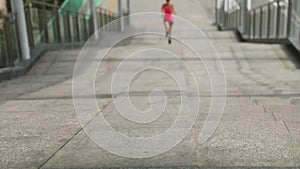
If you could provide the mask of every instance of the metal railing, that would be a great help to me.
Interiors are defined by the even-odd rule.
[[[90,35],[92,35],[93,31],[91,25],[91,20],[87,19],[87,15],[79,12],[68,9],[63,9],[63,11],[59,11],[59,7],[55,5],[40,2],[36,1],[32,1],[29,3],[25,4],[25,12],[27,27],[29,42],[31,48],[33,48],[37,45],[43,43],[68,43],[81,42],[87,40]]]
[[[90,15],[65,8],[61,9],[56,5],[45,3],[38,1],[32,0],[24,5],[26,23],[29,45],[31,50],[35,49],[40,44],[51,44],[72,43],[85,42],[94,33],[93,22]],[[17,13],[6,15],[0,15],[0,68],[10,67],[14,67],[18,61],[21,61],[21,56],[18,32],[16,19]],[[100,8],[97,8],[98,28],[100,28],[112,21],[120,17],[116,14]],[[107,28],[111,30],[117,30],[117,28]]]
[[[15,65],[15,61],[20,59],[20,50],[19,37],[17,29],[16,15],[17,14],[13,13],[12,14],[4,15],[0,15],[0,68],[7,67],[12,67]]]
[[[247,41],[259,42],[282,43],[291,43],[298,49],[300,49],[300,7],[300,0],[275,0],[259,7],[249,10],[246,9],[245,3],[238,3],[235,1],[234,5],[230,7],[228,5],[232,0],[224,0],[222,4],[217,8],[217,15],[216,19],[217,24],[220,29],[232,29],[237,30],[243,39]]]
[[[111,22],[120,18],[121,17],[117,14],[105,9],[98,7],[96,8],[98,24],[98,28],[101,28],[105,26],[106,24]],[[118,24],[113,24],[109,26],[111,27],[106,27],[106,29],[116,31],[116,30],[120,30],[120,24],[118,21]],[[128,17],[125,17],[124,24],[127,25],[128,25],[129,21],[128,22]],[[127,16],[128,14],[128,12],[123,11],[123,16]],[[115,27],[112,27],[113,26]]]

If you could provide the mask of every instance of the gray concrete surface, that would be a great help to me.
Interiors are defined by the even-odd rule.
[[[205,144],[200,144],[197,140],[211,101],[209,97],[202,98],[202,105],[196,122],[190,134],[179,144],[171,150],[159,156],[145,159],[131,159],[114,155],[97,146],[82,130],[75,113],[72,98],[72,78],[75,61],[81,50],[63,50],[47,52],[26,76],[0,83],[0,168],[55,168],[59,169],[68,168],[179,168],[213,168],[218,167],[241,168],[282,168],[286,167],[300,168],[300,70],[292,59],[295,55],[279,45],[242,43],[237,41],[235,34],[229,31],[219,32],[213,24],[214,20],[214,1],[198,0],[173,0],[179,16],[183,17],[199,27],[210,39],[214,44],[219,54],[225,69],[227,84],[227,99],[223,117],[217,129],[211,138]],[[148,136],[162,132],[174,119],[174,110],[178,110],[177,106],[167,108],[167,113],[152,125],[134,125],[123,119],[114,108],[108,87],[113,70],[132,50],[154,47],[159,47],[171,50],[176,53],[182,53],[181,57],[184,62],[191,66],[197,76],[197,81],[201,82],[200,90],[207,96],[211,90],[207,80],[208,76],[200,61],[194,60],[180,43],[175,41],[169,47],[164,37],[138,36],[130,39],[122,45],[111,50],[97,74],[96,85],[97,100],[103,115],[117,131],[132,136]],[[172,82],[163,76],[150,73],[145,76],[140,76],[132,85],[133,92],[132,99],[133,104],[142,109],[147,108],[148,91],[153,87],[167,87],[170,91],[171,98],[176,104],[176,93],[173,89]],[[133,12],[158,12],[163,1],[157,0],[132,0]],[[185,26],[178,23],[174,25],[174,32],[183,33]],[[161,62],[164,56],[154,56],[153,61]],[[133,29],[143,29],[143,24],[136,24]],[[195,43],[205,46],[200,39],[195,39]],[[210,58],[208,52],[206,60]],[[162,25],[156,25],[162,29]]]

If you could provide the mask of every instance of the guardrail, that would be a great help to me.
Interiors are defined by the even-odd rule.
[[[17,14],[13,13],[12,14],[4,15],[0,15],[0,68],[7,67],[12,67],[15,65],[15,61],[20,59],[20,52],[19,37],[17,29],[16,15]]]
[[[90,15],[65,8],[61,9],[56,5],[45,3],[38,1],[32,0],[25,4],[24,4],[26,24],[29,44],[31,50],[35,49],[40,44],[50,44],[73,43],[84,42],[94,33],[93,22]],[[0,68],[10,67],[14,67],[18,61],[22,61],[21,59],[19,39],[16,18],[17,13],[6,15],[0,15]],[[114,20],[120,17],[115,13],[110,12],[104,9],[97,8],[98,18],[98,28],[99,28]],[[116,30],[116,28],[107,28],[111,30]]]
[[[117,14],[105,9],[98,7],[96,8],[98,24],[98,28],[100,28],[106,25],[106,24],[111,22],[120,18],[121,17]],[[120,30],[120,23],[116,24],[109,25],[115,27],[106,27],[106,29],[116,31],[116,30]],[[129,22],[128,17],[125,17],[124,19],[124,23],[125,25],[129,25]],[[123,11],[123,16],[126,16],[130,13]]]
[[[275,0],[259,7],[249,10],[246,9],[245,3],[239,3],[235,2],[233,6],[229,7],[228,5],[231,0],[224,0],[222,4],[217,7],[217,15],[216,20],[217,24],[220,29],[230,29],[237,30],[241,37],[246,41],[269,43],[290,43],[294,45],[300,51],[300,0]]]
[[[87,40],[89,36],[93,33],[93,31],[90,26],[92,21],[87,19],[87,15],[70,9],[64,9],[59,12],[59,6],[54,5],[36,1],[32,1],[29,3],[25,4],[25,12],[27,27],[29,42],[31,48],[33,48],[37,45],[43,43],[70,43],[79,42]]]

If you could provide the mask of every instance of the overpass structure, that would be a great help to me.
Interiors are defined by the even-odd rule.
[[[0,82],[0,168],[39,168],[43,169],[86,168],[192,168],[274,169],[299,168],[300,154],[300,113],[300,85],[299,54],[281,42],[292,44],[292,36],[286,37],[286,20],[275,21],[285,28],[264,29],[263,25],[248,33],[241,13],[245,12],[248,17],[256,11],[255,18],[250,17],[258,24],[263,21],[256,18],[272,18],[274,13],[281,16],[282,11],[287,11],[285,2],[273,2],[269,5],[246,12],[235,2],[228,10],[223,10],[223,5],[210,0],[172,0],[177,12],[174,23],[172,44],[168,45],[160,11],[163,0],[131,0],[131,9],[130,26],[126,27],[126,18],[123,32],[118,21],[113,22],[99,32],[98,37],[89,35],[93,34],[91,20],[86,20],[86,13],[74,12],[66,9],[64,13],[59,13],[59,7],[34,1],[30,4],[25,4],[25,16],[31,23],[32,37],[37,37],[40,32],[45,33],[40,45],[30,42],[31,58],[35,53],[42,53],[24,76]],[[102,0],[106,5],[101,4],[98,10],[99,27],[120,16],[108,10],[107,6],[115,6],[119,2],[114,0]],[[6,38],[5,45],[11,45],[11,54],[19,53],[18,45],[14,45],[15,13],[4,17],[6,21],[5,29],[12,38]],[[21,66],[15,57],[3,69],[18,70]],[[216,13],[218,26],[222,29],[237,30],[244,40],[240,42],[235,31],[220,31],[216,26]],[[50,19],[57,16],[53,26],[49,26],[44,18]],[[260,43],[269,29],[269,37],[267,43]],[[37,18],[29,15],[34,12],[33,8],[37,8]],[[263,13],[270,6],[270,14]],[[279,38],[275,41],[272,40],[277,34]]]

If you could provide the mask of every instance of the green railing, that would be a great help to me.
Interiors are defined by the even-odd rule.
[[[31,49],[32,48],[41,43],[70,43],[81,42],[87,40],[89,36],[93,33],[90,27],[90,20],[86,20],[86,14],[80,13],[76,11],[66,8],[62,9],[62,12],[59,12],[60,8],[54,5],[40,2],[36,1],[32,1],[29,3],[25,4],[25,13],[27,26],[28,36]]]
[[[275,0],[259,7],[249,10],[247,10],[244,3],[238,3],[233,0],[224,0],[222,4],[217,8],[217,13],[216,22],[220,29],[230,29],[237,30],[243,39],[247,41],[259,42],[282,43],[286,43],[293,44],[300,51],[300,0]],[[235,4],[231,6],[227,4]]]
[[[94,34],[93,19],[86,13],[79,12],[68,8],[61,8],[58,6],[51,4],[44,3],[39,1],[32,0],[24,5],[26,24],[30,49],[33,50],[40,44],[51,44],[76,43],[85,42],[88,38]],[[19,39],[18,35],[16,17],[19,14],[2,15],[0,17],[0,68],[14,67],[17,62],[22,62],[19,46]],[[118,18],[118,15],[101,8],[97,8],[98,27],[100,28],[110,22]],[[113,28],[108,28],[111,30],[120,30]]]
[[[64,8],[69,9],[76,11],[80,11],[80,9],[81,9],[83,5],[87,3],[87,0],[67,0],[61,5],[60,9],[66,9]]]

